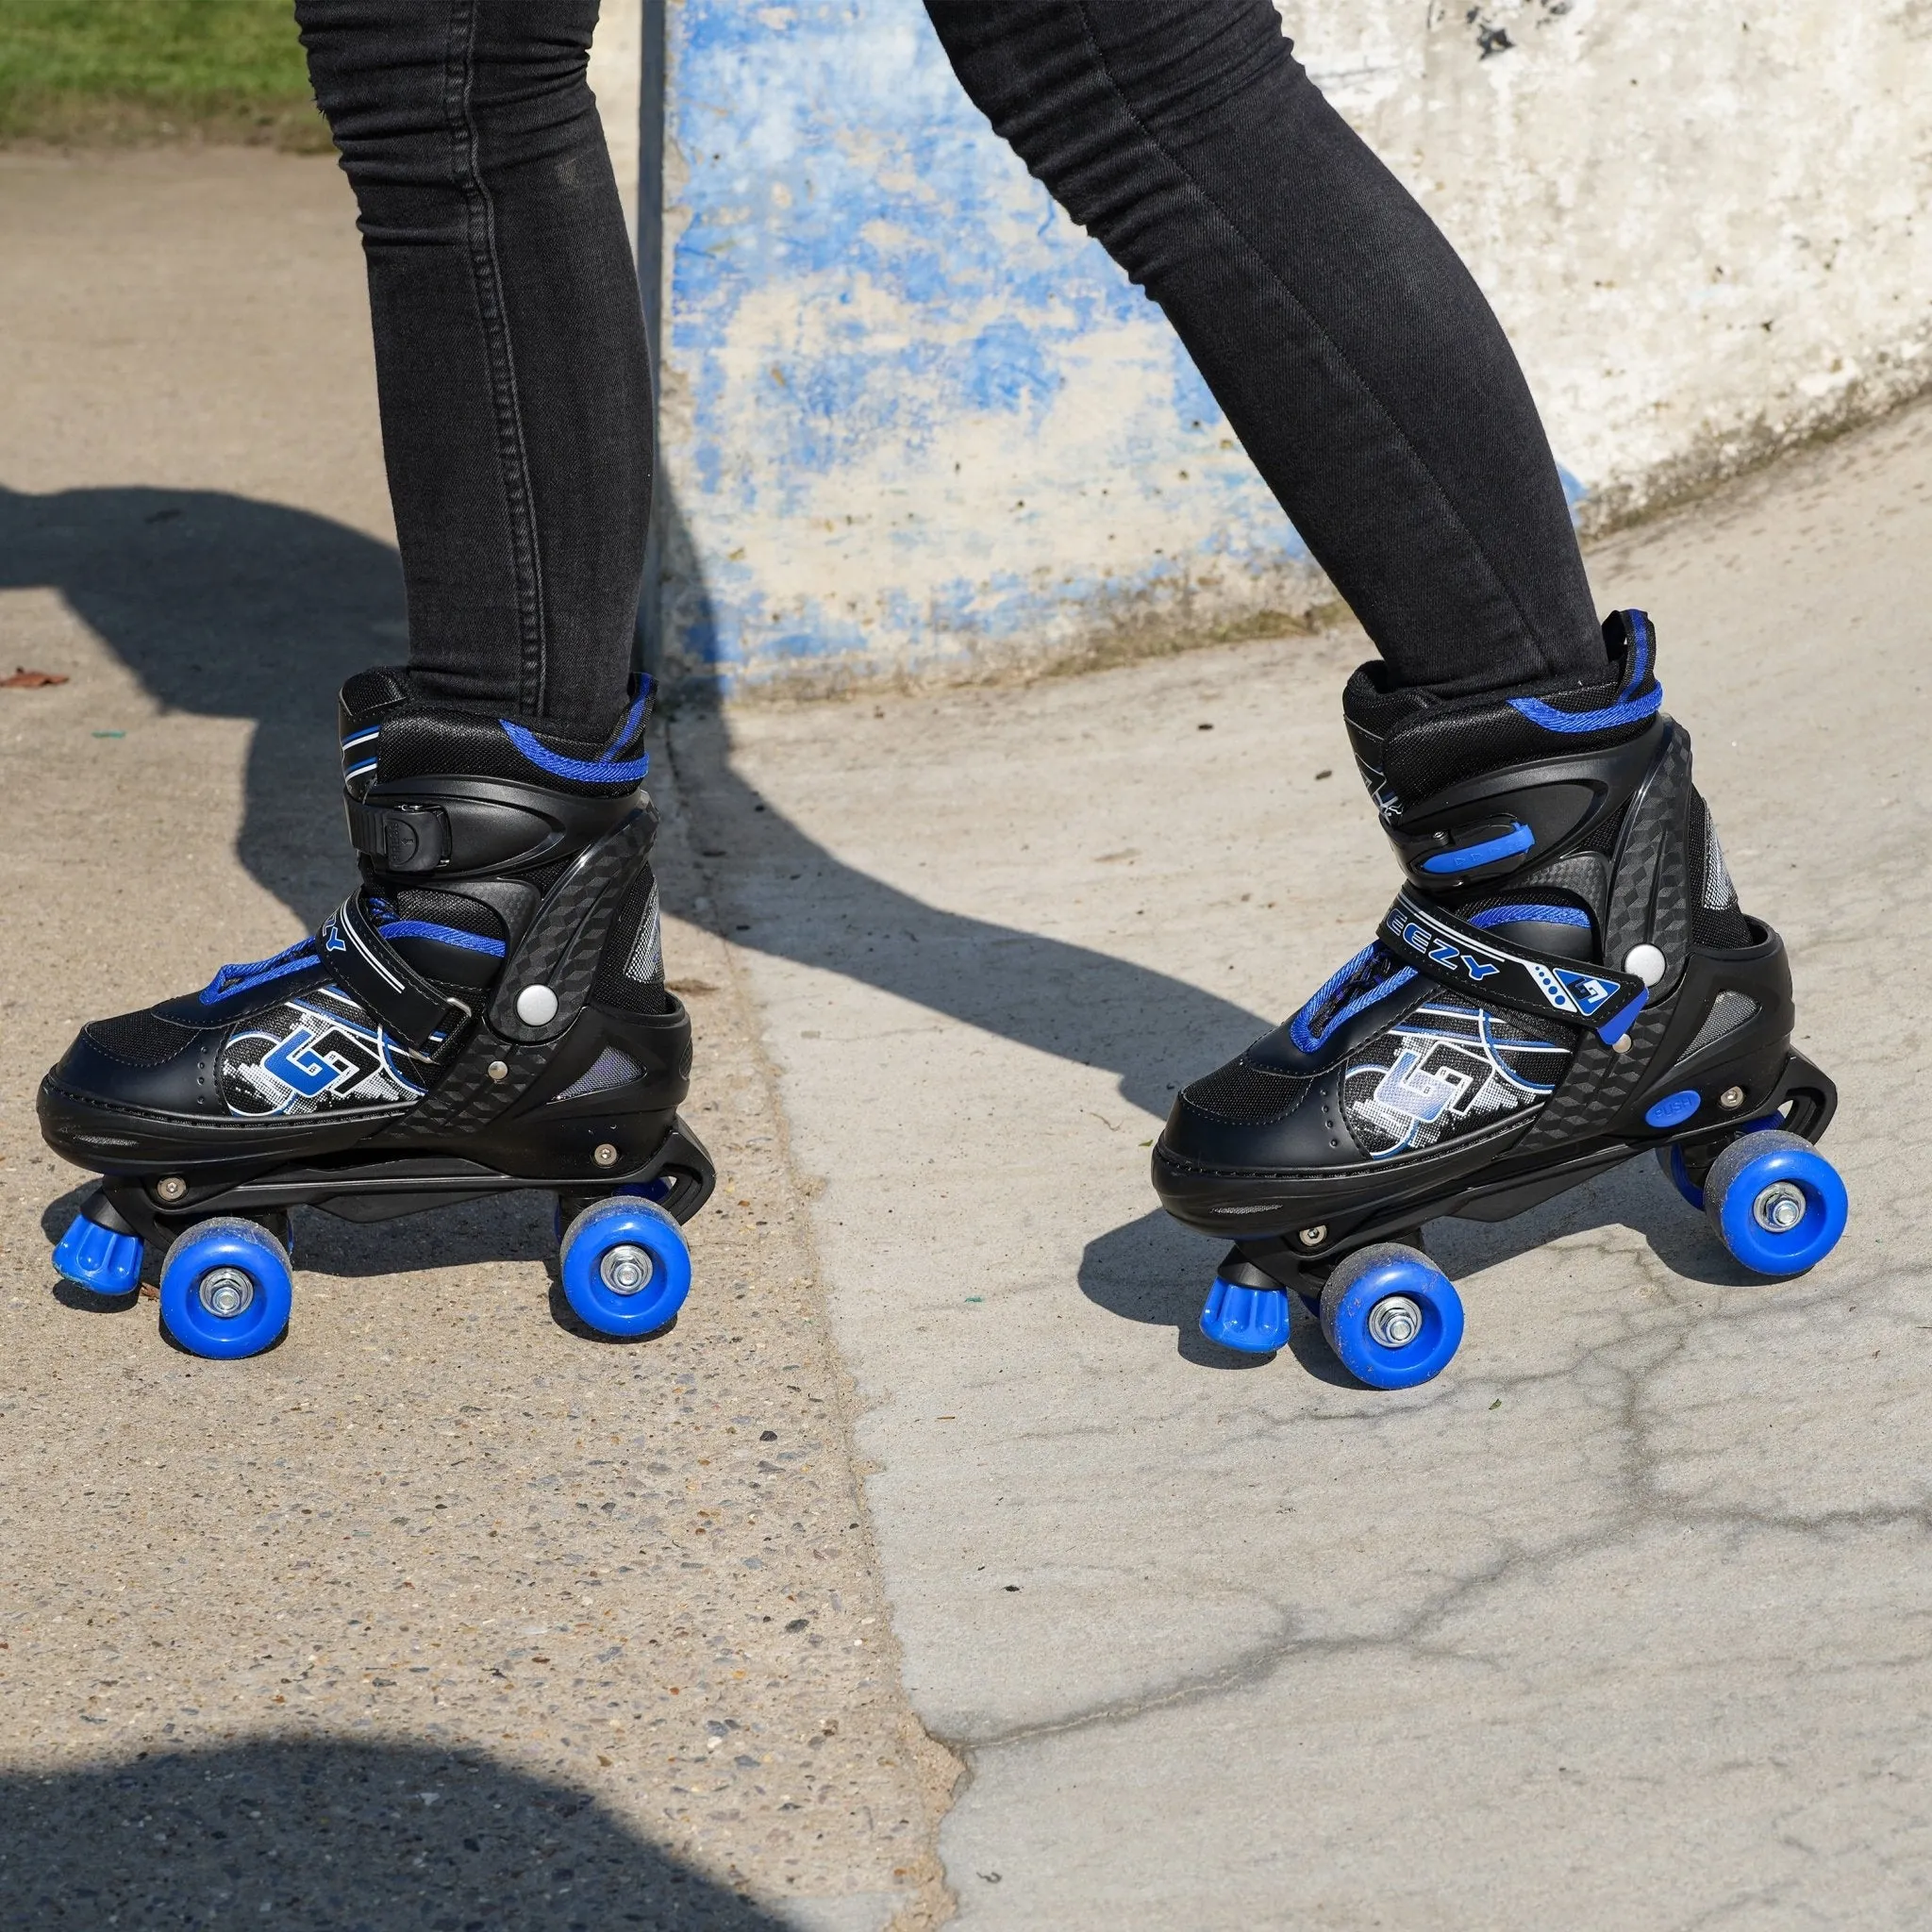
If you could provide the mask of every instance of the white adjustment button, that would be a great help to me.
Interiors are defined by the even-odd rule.
[[[541,1026],[554,1019],[558,1009],[558,996],[550,988],[537,983],[523,989],[517,996],[515,1007],[519,1019],[527,1025]],[[1658,973],[1662,971],[1661,958],[1658,955]]]
[[[1627,974],[1640,979],[1646,988],[1654,987],[1662,977],[1666,969],[1665,957],[1659,949],[1653,945],[1645,943],[1634,947],[1626,954],[1623,962],[1623,970]]]

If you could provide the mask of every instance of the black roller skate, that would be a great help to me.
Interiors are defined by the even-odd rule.
[[[1262,1354],[1287,1340],[1290,1291],[1303,1295],[1342,1364],[1372,1387],[1407,1387],[1439,1374],[1458,1346],[1464,1320],[1456,1289],[1420,1251],[1422,1224],[1439,1215],[1504,1220],[1649,1148],[1740,1262],[1767,1276],[1800,1274],[1832,1250],[1847,1221],[1843,1182],[1814,1148],[1837,1105],[1832,1081],[1790,1045],[1793,1013],[1788,959],[1776,932],[1741,913],[1703,800],[1692,786],[1690,738],[1662,712],[1649,620],[1633,610],[1605,625],[1614,675],[1595,688],[1570,681],[1513,696],[1447,701],[1384,688],[1380,664],[1357,671],[1343,700],[1356,756],[1408,879],[1374,940],[1285,1024],[1179,1095],[1153,1155],[1154,1182],[1166,1209],[1190,1227],[1234,1238],[1201,1320],[1209,1340]]]
[[[38,1110],[46,1142],[63,1158],[105,1175],[54,1252],[61,1274],[102,1294],[131,1293],[152,1270],[168,1331],[196,1355],[252,1356],[278,1339],[290,1316],[289,1209],[301,1204],[368,1222],[516,1189],[557,1193],[564,1292],[584,1322],[607,1335],[644,1335],[668,1324],[688,1293],[691,1263],[679,1226],[704,1204],[714,1183],[710,1158],[675,1111],[689,1090],[690,1018],[663,985],[657,891],[648,859],[658,818],[642,789],[645,697],[638,698],[607,745],[561,745],[526,725],[415,701],[405,672],[375,670],[352,678],[341,695],[347,816],[363,882],[312,937],[264,961],[223,967],[206,988],[142,1012],[90,1024],[42,1084]]]

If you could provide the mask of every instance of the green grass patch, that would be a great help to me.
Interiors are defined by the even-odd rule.
[[[112,142],[178,140],[242,141],[309,151],[327,147],[326,128],[313,104],[290,0],[0,0],[0,140]]]

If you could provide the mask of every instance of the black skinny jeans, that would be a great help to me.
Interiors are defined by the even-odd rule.
[[[1517,362],[1486,300],[1431,220],[1320,95],[1292,56],[1271,0],[925,0],[961,83],[1035,175],[1165,311],[1266,481],[1402,683],[1457,694],[1602,671],[1605,659],[1586,577],[1545,435]],[[595,0],[296,0],[314,82],[358,197],[369,271],[384,439],[408,598],[412,664],[423,694],[536,716],[567,737],[600,738],[623,699],[653,467],[647,358],[619,202],[585,74]]]

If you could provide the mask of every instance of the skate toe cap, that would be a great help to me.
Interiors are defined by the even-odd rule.
[[[1216,1172],[1293,1172],[1356,1162],[1361,1158],[1343,1124],[1336,1076],[1295,1074],[1257,1063],[1252,1055],[1245,1055],[1185,1088],[1176,1098],[1158,1145],[1166,1161]]]
[[[193,1028],[148,1011],[88,1023],[48,1076],[49,1085],[75,1099],[111,1107],[180,1114],[200,1111],[213,1091],[214,1059],[221,1035],[216,1031]]]

